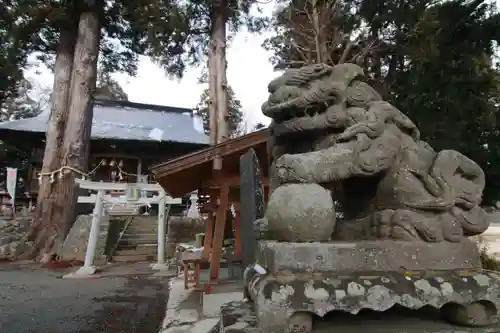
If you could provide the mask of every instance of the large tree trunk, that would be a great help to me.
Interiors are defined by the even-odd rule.
[[[214,61],[211,60],[213,56],[212,47],[210,47],[208,51],[208,74],[209,96],[209,125],[210,145],[217,145],[217,115],[218,111],[217,104],[217,89],[216,91],[217,74],[214,65]]]
[[[90,146],[90,139],[93,115],[93,94],[96,87],[97,67],[100,39],[100,26],[98,13],[88,11],[81,14],[78,30],[78,36],[75,51],[71,89],[70,109],[65,131],[63,146],[62,164],[71,168],[83,171],[87,171]],[[76,217],[76,210],[77,192],[75,186],[75,178],[81,176],[71,171],[57,183],[58,193],[56,204],[64,207],[62,218],[60,222],[61,232],[58,240],[62,242],[72,226]]]
[[[215,103],[216,111],[214,116],[216,124],[216,143],[220,143],[228,139],[228,121],[229,117],[228,108],[228,97],[227,86],[226,69],[227,65],[226,60],[226,33],[227,11],[228,4],[226,0],[218,0],[214,2],[212,9],[211,36],[211,42],[209,54],[209,70],[213,71],[209,73],[209,77],[210,93],[215,95]],[[219,158],[215,160],[214,168],[220,171],[222,162]]]
[[[221,0],[221,6],[216,12],[216,16],[214,24],[214,32],[215,48],[214,56],[217,75],[217,105],[219,109],[218,114],[218,128],[217,137],[218,143],[225,141],[229,138],[228,123],[229,119],[228,100],[228,89],[226,70],[227,72],[226,49],[226,32],[227,10],[228,5],[226,0]]]
[[[83,12],[80,16],[72,67],[71,85],[68,112],[63,141],[59,141],[60,159],[60,165],[83,171],[87,170],[91,127],[93,115],[92,102],[92,96],[95,89],[97,68],[97,62],[100,39],[100,27],[98,14],[93,12]],[[43,255],[42,261],[46,261],[57,251],[57,247],[61,245],[75,220],[76,202],[75,179],[79,175],[72,172],[64,174],[63,178],[56,180],[52,186],[52,198],[46,202],[40,202],[45,213],[39,229],[36,242],[38,251]]]
[[[76,41],[77,29],[76,23],[73,27],[69,27],[65,30],[61,31],[60,38],[57,49],[57,55],[54,70],[54,81],[53,90],[51,98],[51,111],[46,136],[46,143],[42,169],[42,173],[46,173],[51,172],[60,168],[60,144],[63,140],[65,127],[69,110],[68,105],[71,84],[72,70],[74,59],[74,49]],[[33,239],[36,245],[35,252],[26,255],[32,256],[39,252],[44,252],[47,243],[51,243],[58,231],[58,227],[56,222],[60,219],[62,207],[55,207],[54,203],[57,192],[49,177],[43,177],[42,182],[39,187],[35,220],[29,233],[29,238]]]

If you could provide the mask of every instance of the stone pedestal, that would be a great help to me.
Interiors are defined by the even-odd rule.
[[[260,242],[256,266],[245,271],[246,294],[253,302],[255,314],[262,333],[311,332],[313,314],[322,317],[329,312],[339,310],[355,314],[364,309],[384,311],[397,304],[410,309],[418,309],[428,305],[440,309],[448,320],[457,324],[469,326],[485,326],[497,322],[497,311],[500,307],[500,279],[496,273],[481,271],[478,251],[476,245],[466,239],[460,243],[419,243],[388,241],[348,243],[294,243]]]
[[[392,271],[427,270],[481,269],[480,256],[477,245],[468,239],[464,239],[461,243],[442,242],[438,243],[412,242],[385,240],[350,242],[341,242],[321,243],[317,242],[301,243],[266,241],[259,242],[257,254],[257,262],[273,274],[284,271],[299,272],[352,272],[375,271],[379,272]]]

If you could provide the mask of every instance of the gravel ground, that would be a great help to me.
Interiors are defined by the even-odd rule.
[[[146,276],[130,277],[110,277],[88,280],[57,279],[63,274],[32,266],[5,264],[0,263],[0,333],[159,333],[165,315],[168,298],[168,279],[159,277]],[[500,333],[500,326],[476,329],[455,327],[447,324],[439,319],[434,311],[430,309],[415,312],[402,309],[394,309],[383,314],[365,311],[357,316],[352,316],[342,313],[334,313],[325,320],[316,322],[314,332],[321,333],[446,333]]]
[[[0,264],[0,333],[7,333],[112,333],[155,333],[159,331],[165,314],[168,297],[168,282],[165,278],[141,276],[137,277],[112,277],[88,280],[58,279],[59,274],[32,266],[20,266],[9,264]]]

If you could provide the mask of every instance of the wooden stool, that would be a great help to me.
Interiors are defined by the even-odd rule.
[[[202,258],[202,254],[186,252],[182,254],[182,262],[184,274],[184,289],[188,289],[190,283],[195,283],[195,288],[199,288],[199,277],[201,262],[207,261]],[[193,268],[193,277],[191,280],[189,274],[189,269],[191,265]]]

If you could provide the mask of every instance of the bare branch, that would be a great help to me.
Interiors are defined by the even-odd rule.
[[[342,15],[351,15],[344,12],[349,10],[342,1],[336,0],[303,0],[301,1],[292,1],[292,4],[283,12],[284,24],[286,28],[287,38],[285,42],[290,50],[294,53],[291,57],[306,63],[326,63],[332,65],[352,61],[353,58],[364,58],[371,52],[372,44],[367,51],[366,49],[360,50],[363,46],[358,45],[361,39],[358,33],[352,33],[356,35],[351,37],[351,30],[347,34],[342,25]]]
[[[347,61],[348,57],[352,50],[355,44],[357,44],[359,40],[359,37],[352,41],[350,37],[347,37],[347,41],[345,45],[344,50],[338,62],[339,64],[343,63]]]
[[[373,41],[369,42],[360,52],[353,57],[354,62],[358,64],[362,64],[362,63],[366,58],[366,57],[372,50],[376,42],[374,39]]]

